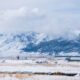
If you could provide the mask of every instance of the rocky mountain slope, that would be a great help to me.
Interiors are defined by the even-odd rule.
[[[80,51],[80,36],[77,36],[75,39],[71,40],[65,39],[61,37],[49,39],[49,36],[45,35],[47,34],[32,32],[26,32],[22,33],[12,33],[4,34],[0,34],[0,54],[1,56],[10,55],[17,55],[21,53],[25,53],[24,52],[27,54],[28,53],[33,53],[31,52],[37,53],[37,52],[41,54],[43,53],[45,54],[54,55],[52,54],[58,55],[63,52],[63,53],[68,54],[68,53],[70,54],[74,52],[74,53],[78,53],[79,55]]]

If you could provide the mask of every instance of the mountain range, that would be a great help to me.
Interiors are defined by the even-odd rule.
[[[45,54],[52,55],[56,54],[54,55],[71,55],[69,54],[74,55],[79,55],[80,51],[80,36],[78,36],[74,39],[66,39],[62,37],[55,38],[51,38],[50,40],[49,36],[43,33],[31,32],[25,32],[21,33],[6,33],[0,34],[0,55],[3,56],[9,56],[14,55],[12,56],[24,53],[26,53],[27,56],[27,53],[38,53],[43,54],[43,53]]]

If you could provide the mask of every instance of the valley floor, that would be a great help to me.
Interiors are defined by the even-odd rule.
[[[1,58],[0,63],[0,80],[80,80],[80,62],[70,62],[66,61],[63,59],[47,59],[43,58],[45,59],[35,59],[19,60],[7,60],[3,59],[3,61]]]

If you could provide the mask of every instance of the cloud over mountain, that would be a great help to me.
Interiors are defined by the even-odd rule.
[[[62,36],[66,37],[65,36],[69,38],[73,38],[77,33],[75,32],[80,32],[80,4],[79,6],[80,1],[78,0],[65,0],[67,1],[61,0],[33,0],[35,1],[31,0],[13,0],[15,1],[8,0],[7,2],[6,0],[4,4],[4,1],[0,1],[0,32],[12,32],[23,31],[21,32],[26,31],[34,31],[47,33],[47,34],[55,36]]]
[[[43,24],[44,20],[46,16],[44,13],[38,11],[40,10],[37,8],[31,9],[31,10],[25,7],[21,7],[23,8],[8,10],[0,12],[0,30],[1,32],[10,31],[8,32],[15,31],[22,31],[35,30],[37,28],[38,30],[37,26],[38,27]]]

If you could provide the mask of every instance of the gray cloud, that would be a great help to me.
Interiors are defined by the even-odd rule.
[[[30,31],[35,30],[37,29],[35,28],[39,29],[37,28],[44,24],[44,20],[46,17],[46,16],[43,12],[39,12],[38,8],[31,9],[31,10],[25,7],[21,7],[23,8],[15,9],[7,10],[2,12],[0,16],[1,16],[0,19],[0,31],[3,32],[7,31],[11,32],[18,31],[27,31],[32,30]]]
[[[58,36],[56,35],[63,36],[67,35],[69,37],[73,37],[73,36],[78,34],[80,29],[80,4],[79,6],[80,1],[78,0],[12,0],[14,1],[8,0],[2,0],[4,1],[0,1],[0,32],[11,31],[11,32],[14,31],[32,31],[43,32],[47,33],[51,35]]]

